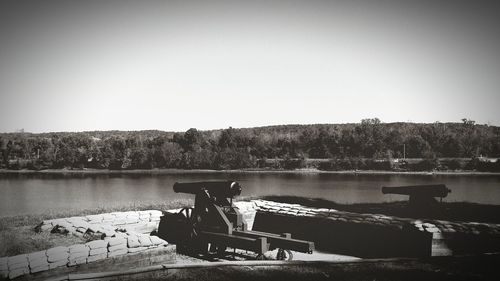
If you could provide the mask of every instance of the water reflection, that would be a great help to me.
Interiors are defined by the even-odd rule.
[[[277,195],[288,195],[321,198],[341,203],[378,202],[401,200],[406,200],[406,196],[390,195],[383,195],[380,190],[380,186],[390,186],[441,183],[446,184],[453,192],[443,201],[464,201],[489,204],[500,204],[500,176],[421,175],[382,175],[326,174],[254,173],[195,173],[190,172],[171,174],[68,174],[4,175],[0,176],[0,216],[6,216],[75,208],[91,208],[138,203],[154,203],[170,200],[189,198],[189,194],[175,194],[172,189],[173,184],[178,181],[222,180],[235,179],[243,185],[242,196]]]

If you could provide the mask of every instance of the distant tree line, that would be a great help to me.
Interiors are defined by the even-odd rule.
[[[39,134],[25,133],[0,133],[0,168],[9,169],[85,168],[106,169],[148,169],[157,168],[212,169],[268,168],[290,169],[312,167],[327,170],[374,169],[389,170],[402,167],[394,164],[393,159],[408,158],[420,158],[419,165],[406,162],[403,168],[413,170],[427,170],[436,168],[440,163],[451,169],[478,169],[481,165],[480,156],[500,158],[500,127],[475,124],[473,120],[463,119],[461,123],[433,123],[429,124],[407,123],[382,123],[378,118],[364,119],[359,123],[344,124],[288,125],[237,129],[231,128],[220,130],[200,131],[193,128],[181,133],[158,131],[112,131],[44,133]],[[485,170],[497,169],[494,163],[489,166]],[[463,162],[460,158],[471,159],[467,163]]]

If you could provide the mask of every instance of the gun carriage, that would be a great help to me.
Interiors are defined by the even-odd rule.
[[[175,214],[165,214],[159,225],[158,234],[163,239],[175,244],[179,253],[194,255],[224,255],[227,248],[239,249],[253,252],[257,254],[257,258],[264,258],[263,254],[271,250],[278,249],[277,259],[282,260],[293,258],[290,250],[311,254],[314,249],[314,242],[293,239],[289,233],[277,234],[249,230],[239,210],[232,202],[233,198],[241,194],[242,186],[236,181],[204,181],[200,182],[174,183],[173,189],[177,193],[195,194],[194,208],[184,208]]]

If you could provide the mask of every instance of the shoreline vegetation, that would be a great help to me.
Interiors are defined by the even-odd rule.
[[[156,175],[195,174],[203,174],[207,173],[224,174],[258,173],[281,174],[328,174],[351,175],[440,175],[477,176],[499,176],[500,172],[463,171],[396,171],[374,170],[354,170],[332,171],[319,170],[312,168],[308,168],[289,170],[267,169],[246,169],[224,170],[200,169],[142,169],[120,170],[98,169],[55,169],[33,170],[26,169],[20,170],[16,170],[0,169],[0,175],[35,175],[40,174],[73,175],[108,175],[112,174],[119,175]]]
[[[363,119],[360,123],[338,124],[288,125],[236,129],[232,128],[202,131],[192,128],[184,132],[169,132],[156,130],[140,131],[106,131],[31,133],[22,132],[12,133],[0,133],[0,169],[11,170],[83,169],[112,170],[144,170],[167,169],[202,170],[313,170],[342,172],[349,171],[428,172],[455,171],[500,172],[500,127],[475,124],[473,120],[463,119],[461,123],[383,123],[377,118]]]

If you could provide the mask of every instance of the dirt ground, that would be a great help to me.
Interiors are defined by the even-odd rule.
[[[261,281],[282,280],[290,281],[297,280],[334,280],[355,281],[376,280],[380,281],[413,280],[451,280],[455,281],[484,280],[500,280],[500,272],[496,269],[500,263],[500,254],[486,255],[454,257],[436,257],[424,259],[403,259],[365,260],[346,262],[304,261],[275,264],[271,262],[264,264],[254,264],[246,262],[237,262],[229,263],[225,262],[203,263],[191,264],[187,266],[179,265],[151,268],[155,270],[136,272],[116,272],[109,276],[100,276],[98,280],[231,280],[257,280]],[[74,280],[83,280],[83,276],[73,275]]]

